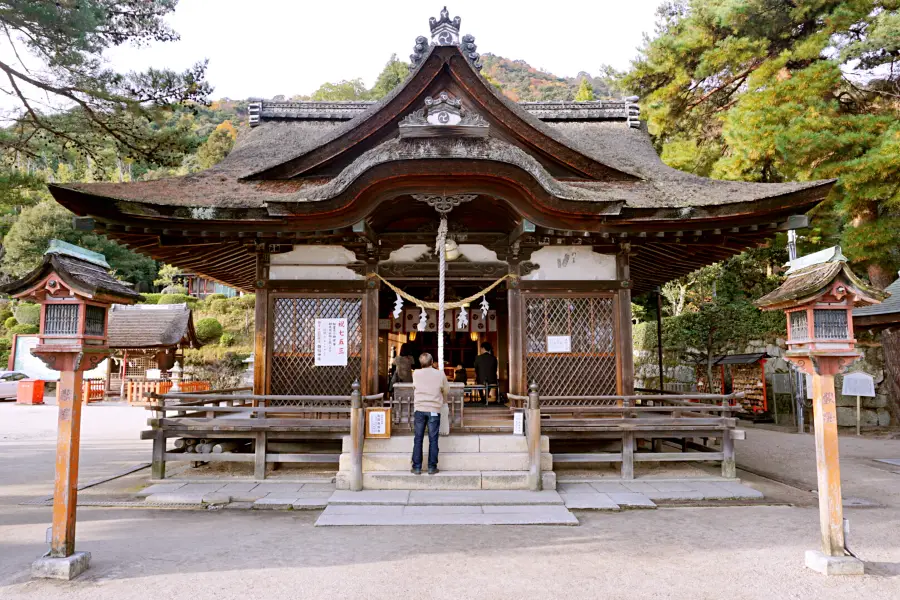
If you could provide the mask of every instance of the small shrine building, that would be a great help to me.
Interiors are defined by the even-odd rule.
[[[54,199],[81,217],[78,223],[151,257],[256,296],[254,394],[346,394],[352,382],[360,379],[364,395],[386,391],[389,362],[404,342],[436,354],[438,326],[444,330],[446,365],[471,367],[480,342],[491,341],[499,362],[501,393],[527,394],[527,383],[537,382],[543,394],[558,396],[633,394],[631,297],[767,241],[777,232],[806,226],[803,214],[825,198],[833,182],[759,183],[714,180],[675,170],[659,160],[635,100],[578,102],[512,102],[482,76],[475,42],[446,11],[431,21],[431,38],[416,38],[410,76],[379,102],[313,102],[257,101],[250,104],[250,128],[223,162],[205,171],[175,178],[125,183],[51,184]],[[449,309],[442,324],[427,310],[424,331],[419,331],[420,309],[406,300],[395,318],[396,289],[423,301],[438,302],[439,260],[434,251],[442,215],[447,216],[445,301],[473,297],[465,325]],[[315,319],[348,318],[348,366],[315,366]]]

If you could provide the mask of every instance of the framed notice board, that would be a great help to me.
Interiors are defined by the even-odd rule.
[[[384,407],[373,407],[371,408],[365,408],[365,438],[390,438],[391,434],[391,409]]]

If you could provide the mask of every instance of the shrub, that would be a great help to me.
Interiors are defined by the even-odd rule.
[[[220,337],[219,341],[220,345],[225,347],[232,346],[236,339],[234,334],[228,332],[224,332]]]
[[[188,291],[186,287],[179,285],[172,284],[165,287],[161,290],[163,294],[182,294],[187,295]]]
[[[9,358],[11,350],[11,340],[8,338],[0,338],[0,362],[3,362],[3,364],[7,364],[9,362]]]
[[[0,323],[5,323],[5,321],[12,317],[13,317],[13,312],[7,309],[2,309],[4,310],[0,310]]]
[[[205,299],[206,302],[211,304],[214,300],[224,300],[228,298],[223,294],[218,293],[214,293],[207,296]]]
[[[216,299],[208,304],[209,311],[218,314],[227,314],[229,311],[229,302],[225,299]]]
[[[141,303],[148,304],[158,304],[160,297],[164,294],[158,293],[143,293],[145,300]]]
[[[223,329],[220,322],[214,318],[209,317],[200,320],[196,326],[196,332],[199,339],[204,342],[210,342],[214,340],[218,340],[223,334]]]
[[[18,324],[8,330],[8,334],[34,334],[39,332],[39,328],[37,325],[27,324]]]
[[[188,363],[194,365],[193,373],[197,379],[210,381],[212,389],[218,389],[238,387],[247,369],[247,365],[243,363],[244,355],[226,351],[221,357],[206,361],[193,363],[186,352],[185,358]]]
[[[4,320],[4,327],[8,330],[18,325],[18,321],[12,315]]]
[[[245,294],[245,295],[237,297],[232,298],[231,301],[237,303],[245,308],[251,309],[255,308],[255,294]]]
[[[161,294],[156,304],[175,304],[186,303],[190,305],[194,305],[198,302],[197,298],[183,294]]]
[[[21,324],[38,325],[40,322],[40,305],[29,303],[20,303],[15,309],[14,314],[17,321]]]

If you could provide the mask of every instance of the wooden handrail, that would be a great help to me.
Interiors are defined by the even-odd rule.
[[[146,406],[145,409],[157,412],[183,412],[187,409],[193,409],[198,413],[210,413],[214,412],[229,413],[265,413],[298,414],[314,412],[329,413],[349,413],[351,409],[349,405],[344,407],[301,406],[279,407],[228,406],[180,405],[156,405]]]

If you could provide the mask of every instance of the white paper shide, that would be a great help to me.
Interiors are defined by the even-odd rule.
[[[347,356],[348,352],[347,343],[348,330],[346,318],[315,319],[315,366],[347,366]]]

